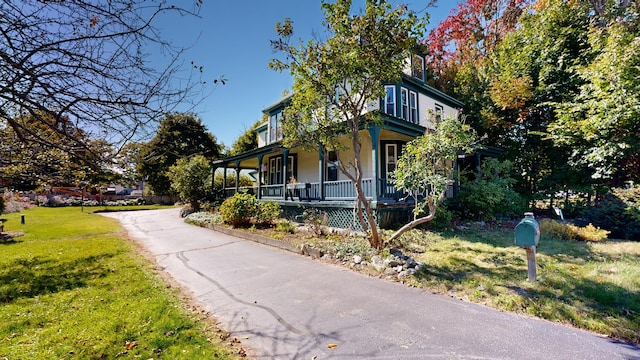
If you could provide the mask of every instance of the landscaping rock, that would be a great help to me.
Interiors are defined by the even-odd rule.
[[[389,276],[397,275],[397,273],[395,269],[391,268],[385,268],[383,274]]]
[[[371,265],[378,271],[383,271],[385,268],[386,267],[381,257],[377,255],[376,255],[372,257]]]
[[[362,256],[356,254],[356,255],[353,256],[353,262],[356,264],[361,264],[362,260]]]
[[[302,254],[310,256],[316,258],[322,258],[324,254],[321,250],[313,247],[307,244],[305,244],[302,249]]]

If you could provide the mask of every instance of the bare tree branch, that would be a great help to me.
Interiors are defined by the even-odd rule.
[[[78,148],[89,150],[84,141],[88,138],[101,138],[112,144],[122,144],[132,138],[134,134],[157,120],[180,104],[197,102],[194,96],[196,87],[202,85],[194,66],[185,71],[181,57],[185,49],[163,40],[154,24],[167,14],[179,16],[198,16],[194,11],[171,5],[165,1],[151,2],[143,0],[68,0],[64,1],[42,0],[0,0],[0,84],[0,121],[13,128],[21,139],[58,147],[68,152]],[[29,115],[68,139],[68,143],[50,142],[19,123],[18,118]],[[82,129],[87,136],[80,138],[66,132],[69,127],[57,127],[49,119],[64,119],[73,123],[77,129]],[[164,55],[162,69],[154,68],[151,63],[151,53],[155,64],[162,63],[157,54]]]

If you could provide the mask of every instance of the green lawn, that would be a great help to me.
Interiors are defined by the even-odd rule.
[[[82,213],[79,207],[61,208],[37,208],[23,211],[27,224],[20,224],[20,213],[4,214],[6,232],[23,232],[24,236],[0,241],[0,358],[21,359],[85,358],[98,359],[130,358],[151,359],[235,358],[230,353],[239,350],[224,347],[214,332],[180,301],[177,292],[169,288],[154,272],[151,265],[136,252],[134,245],[125,239],[123,231],[117,221],[89,212],[87,206]]]
[[[513,230],[500,229],[491,231],[472,230],[446,233],[441,235],[427,232],[413,232],[401,239],[404,250],[425,266],[412,281],[415,286],[430,288],[439,292],[504,310],[526,314],[583,328],[616,338],[640,343],[640,242],[613,240],[595,243],[560,240],[542,237],[537,248],[538,282],[527,282],[527,262],[525,250],[513,244]]]

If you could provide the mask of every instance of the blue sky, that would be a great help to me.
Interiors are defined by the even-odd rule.
[[[187,65],[192,61],[199,66],[203,66],[203,75],[208,84],[212,84],[213,79],[223,75],[227,80],[226,85],[221,85],[209,90],[210,94],[193,110],[203,121],[209,131],[228,147],[247,129],[262,116],[262,109],[279,100],[284,90],[291,89],[293,81],[288,73],[279,73],[268,68],[268,61],[276,55],[271,50],[269,40],[276,39],[275,23],[288,17],[292,19],[294,27],[294,36],[305,40],[313,38],[313,32],[320,32],[323,17],[320,0],[238,0],[232,1],[204,0],[199,12],[200,18],[171,18],[175,21],[162,23],[159,27],[164,38],[180,46],[191,46],[184,56]],[[415,1],[404,1],[390,0],[392,4],[406,4],[415,11],[427,11],[431,18],[429,29],[445,18],[458,1],[450,0],[439,0],[434,7],[424,9],[429,0]],[[361,0],[354,0],[354,8],[359,9],[365,2]]]

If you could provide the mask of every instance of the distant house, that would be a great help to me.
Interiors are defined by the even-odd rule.
[[[281,130],[283,111],[290,102],[292,96],[288,96],[262,110],[269,120],[257,128],[258,145],[257,149],[216,161],[214,167],[223,169],[226,178],[227,169],[234,169],[237,177],[241,170],[256,170],[258,180],[254,186],[246,188],[233,187],[224,189],[223,194],[228,197],[239,191],[247,191],[255,194],[259,199],[277,201],[291,218],[300,215],[306,208],[313,207],[328,213],[330,226],[345,228],[359,228],[359,223],[354,217],[354,201],[356,193],[351,181],[345,177],[331,164],[335,161],[334,154],[321,151],[310,152],[299,148],[285,148],[282,144],[283,134]],[[399,191],[390,182],[389,177],[396,167],[397,160],[407,142],[433,128],[442,116],[458,114],[463,105],[460,101],[425,84],[424,58],[413,55],[403,73],[401,83],[385,84],[386,96],[375,103],[370,104],[369,111],[380,111],[384,123],[361,130],[363,169],[366,175],[363,184],[365,193],[377,215],[378,222],[383,227],[408,213],[409,206]],[[343,141],[350,141],[345,135]]]

